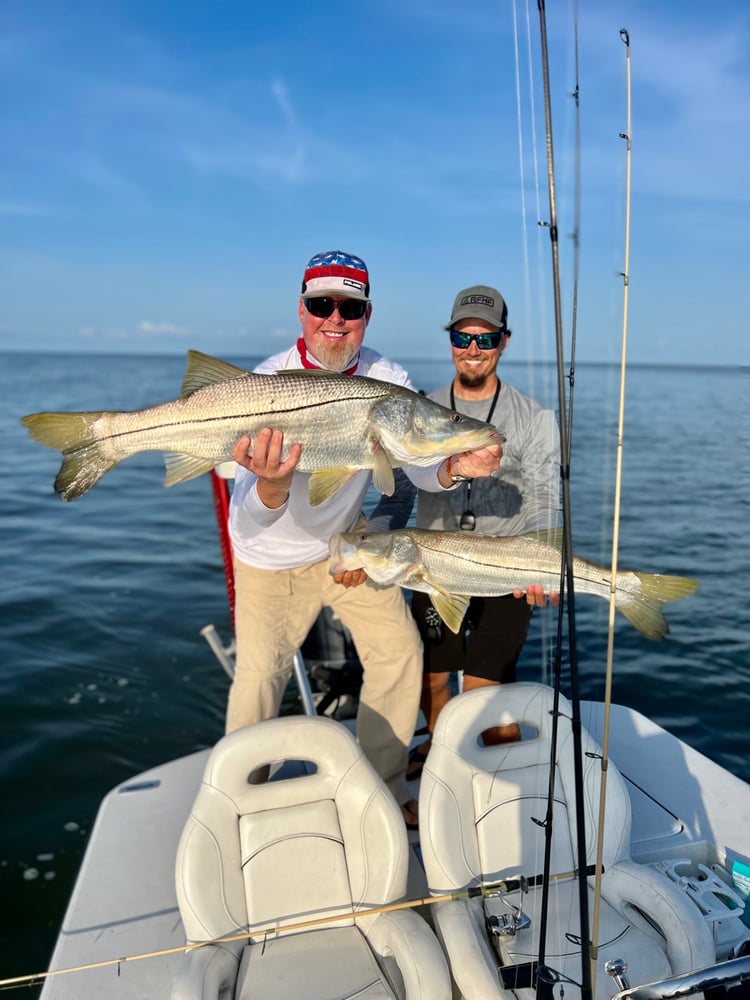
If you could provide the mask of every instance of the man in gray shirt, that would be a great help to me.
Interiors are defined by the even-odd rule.
[[[498,378],[497,366],[512,334],[507,324],[507,307],[498,289],[478,284],[458,293],[447,327],[456,373],[450,384],[430,394],[430,398],[462,413],[494,424],[506,438],[499,470],[490,477],[463,482],[453,491],[437,493],[418,492],[416,527],[451,531],[464,530],[508,537],[559,525],[559,432],[554,412]],[[464,670],[463,690],[516,680],[516,664],[527,635],[533,607],[547,603],[541,588],[528,588],[525,601],[517,599],[522,593],[492,598],[472,598],[458,636],[444,628],[427,595],[415,592],[412,599],[412,610],[424,643],[424,667],[421,705],[431,735],[439,712],[450,698],[450,672]],[[430,738],[411,751],[408,776],[414,777],[421,771],[430,743]],[[517,737],[517,727],[498,727],[484,738],[499,742]]]

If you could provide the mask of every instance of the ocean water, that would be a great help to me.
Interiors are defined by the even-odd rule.
[[[0,632],[0,777],[4,815],[0,831],[0,892],[4,901],[0,939],[0,978],[45,970],[100,799],[112,786],[148,767],[212,744],[222,735],[228,679],[198,632],[209,622],[229,639],[229,616],[209,480],[205,477],[164,491],[161,455],[137,455],[106,476],[88,495],[73,503],[62,503],[51,489],[60,457],[30,440],[18,421],[28,411],[63,409],[135,409],[177,396],[184,368],[183,357],[121,357],[0,354],[2,625]],[[666,608],[672,634],[661,644],[649,643],[618,615],[615,638],[613,699],[640,710],[746,781],[750,779],[750,601],[746,590],[750,574],[750,371],[691,367],[631,367],[627,377],[619,567],[694,576],[701,582],[696,595]],[[607,366],[579,364],[576,371],[571,471],[572,525],[575,554],[607,563],[611,547],[619,372]],[[602,697],[607,644],[606,602],[580,596],[576,602],[581,697]],[[519,670],[523,679],[549,679],[555,613],[549,608],[536,616]],[[502,362],[501,377],[555,406],[557,380],[551,367]],[[428,391],[450,380],[451,364],[404,360],[416,385]],[[253,358],[227,359],[251,366]]]

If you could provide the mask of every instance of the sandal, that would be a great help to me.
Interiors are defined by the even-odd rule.
[[[419,828],[418,817],[418,804],[414,799],[408,801],[400,806],[402,814],[407,830],[416,832]]]
[[[409,752],[406,773],[407,780],[412,780],[420,776],[424,767],[429,751],[431,741],[426,741],[413,747]]]

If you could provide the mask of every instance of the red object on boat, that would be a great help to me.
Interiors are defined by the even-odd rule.
[[[210,475],[216,516],[223,561],[232,626],[234,630],[235,593],[232,546],[228,528],[229,506],[230,495],[228,481],[217,474],[215,470],[211,470]]]

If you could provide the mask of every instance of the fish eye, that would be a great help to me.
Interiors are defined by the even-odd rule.
[[[450,419],[452,423],[458,423],[462,421],[462,415],[457,412],[452,412]]]

